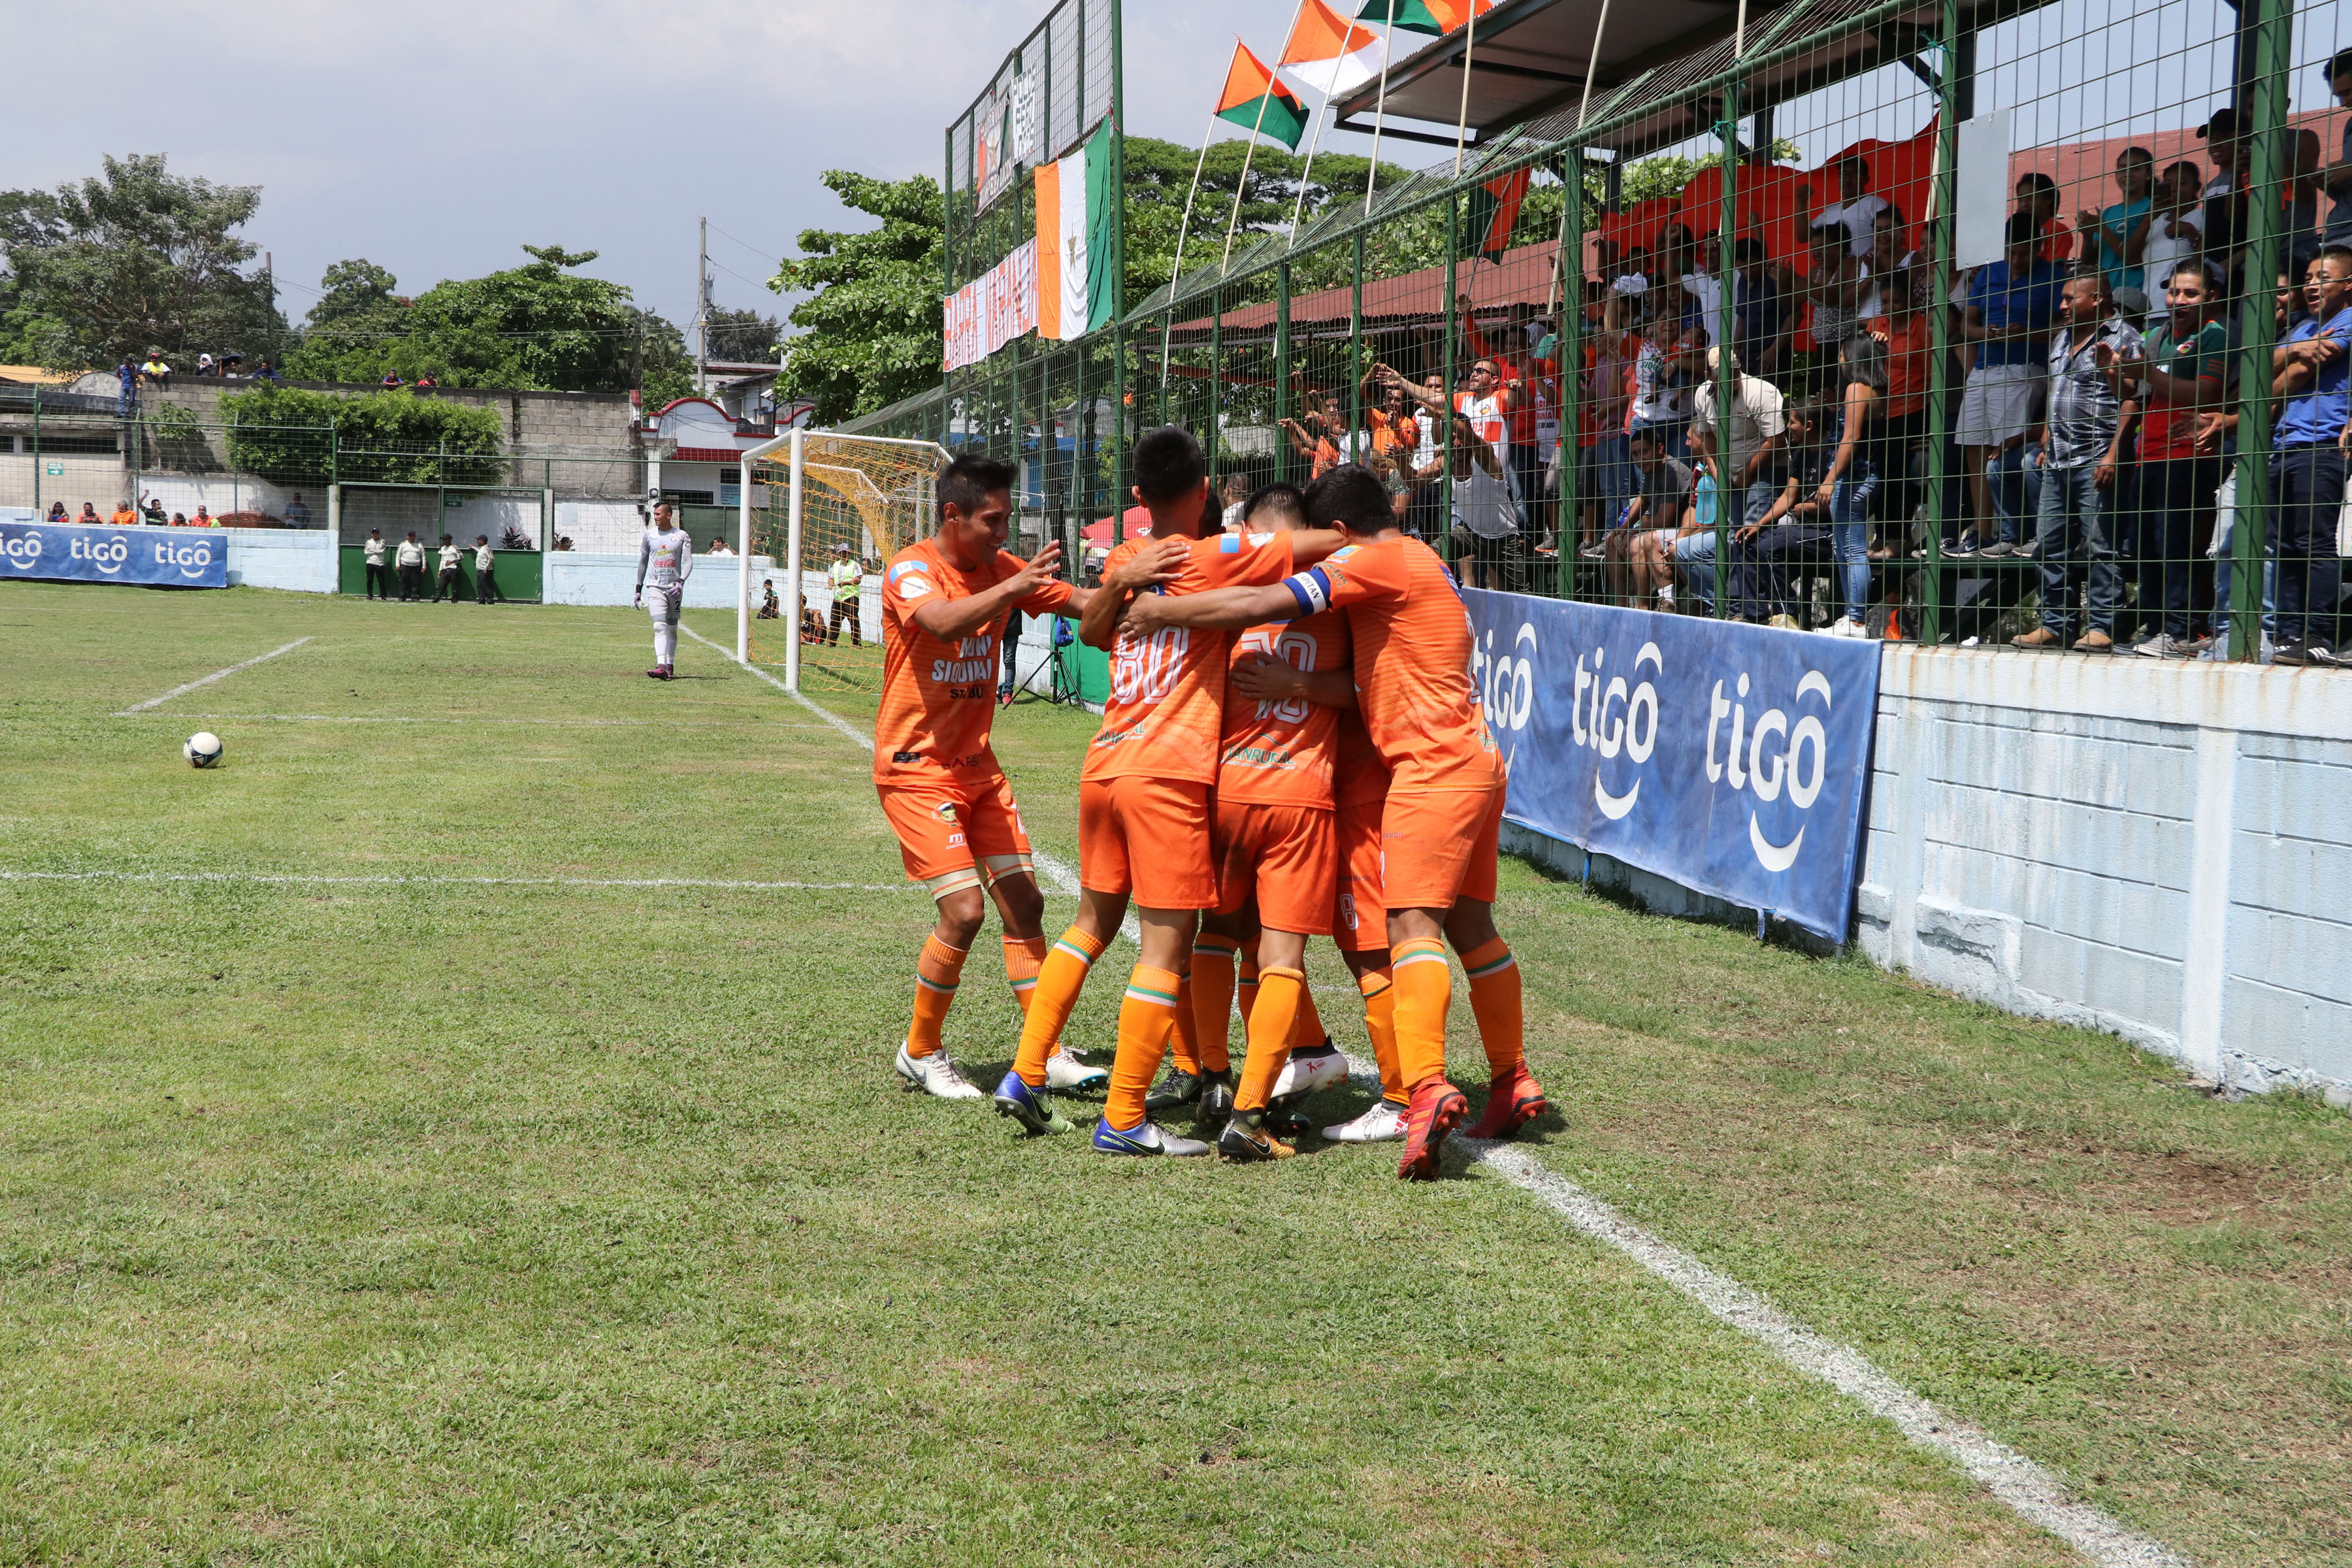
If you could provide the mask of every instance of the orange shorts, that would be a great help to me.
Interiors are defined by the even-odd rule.
[[[1385,922],[1382,826],[1385,801],[1375,800],[1370,803],[1340,806],[1334,815],[1338,871],[1330,927],[1337,945],[1345,952],[1385,949],[1389,941]]]
[[[1381,817],[1384,908],[1449,910],[1458,897],[1491,903],[1496,896],[1498,843],[1506,791],[1499,787],[1484,790],[1388,795]]]
[[[886,785],[877,789],[884,813],[900,843],[907,873],[911,880],[929,882],[968,870],[973,877],[962,886],[979,885],[982,862],[992,857],[1028,857],[1031,848],[1008,778],[999,773]]]
[[[1326,934],[1330,931],[1331,889],[1337,866],[1333,812],[1323,807],[1223,800],[1221,796],[1216,805],[1214,830],[1217,883],[1216,913],[1234,914],[1255,894],[1260,925],[1277,931],[1306,934]]]
[[[1212,791],[1208,784],[1133,774],[1080,783],[1081,887],[1096,892],[1131,894],[1136,904],[1150,910],[1192,910],[1210,908],[1217,896],[1211,846]]]

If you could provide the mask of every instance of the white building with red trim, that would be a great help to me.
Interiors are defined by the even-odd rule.
[[[648,447],[646,487],[680,505],[732,506],[739,505],[742,452],[808,420],[814,406],[803,402],[778,410],[775,423],[734,416],[710,397],[690,396],[674,400],[644,417],[639,427]],[[765,504],[764,487],[755,487],[754,505]]]

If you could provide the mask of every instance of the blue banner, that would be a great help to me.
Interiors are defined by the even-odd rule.
[[[1605,854],[1736,905],[1763,910],[1837,942],[1847,938],[1866,783],[1870,774],[1880,649],[1875,643],[1688,616],[1465,590],[1474,637],[1473,673],[1495,735],[1510,765],[1507,817],[1547,836]]]
[[[217,588],[227,586],[226,539],[216,531],[144,526],[122,528],[0,522],[0,577],[31,578]]]

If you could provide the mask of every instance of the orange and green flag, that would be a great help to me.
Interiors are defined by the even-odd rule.
[[[1465,212],[1466,237],[1471,253],[1498,262],[1507,248],[1530,183],[1530,171],[1524,169],[1486,182],[1469,193]]]
[[[1357,20],[1376,22],[1404,30],[1440,36],[1465,26],[1469,19],[1471,0],[1367,0],[1357,15]],[[1492,9],[1496,0],[1476,0],[1477,15],[1484,16]]]
[[[1305,132],[1307,116],[1303,102],[1244,47],[1237,41],[1234,55],[1214,116],[1265,133],[1295,152]]]

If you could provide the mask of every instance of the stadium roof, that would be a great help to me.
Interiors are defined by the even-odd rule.
[[[1543,121],[1539,134],[1566,135],[1573,130],[1591,79],[1590,122],[1601,127],[1621,89],[1642,83],[1642,97],[1654,101],[1684,82],[1696,86],[1730,71],[1740,10],[1736,0],[1632,0],[1612,6],[1594,48],[1604,0],[1503,0],[1470,30],[1448,34],[1391,65],[1384,104],[1377,80],[1339,100],[1335,128],[1370,133],[1379,108],[1383,136],[1454,146],[1457,114],[1467,119],[1466,144],[1475,147],[1516,127]],[[1890,15],[1879,0],[1749,0],[1743,58],[1755,60],[1783,41],[1805,37],[1876,11],[1878,25],[1854,31],[1753,72],[1743,84],[1740,110],[1748,114],[1886,65],[1906,62],[1925,78],[1932,68],[1916,58],[1923,35],[1932,32],[1941,11],[1937,0],[1897,8]],[[1708,132],[1715,114],[1704,101],[1665,108],[1594,139],[1591,144],[1631,157]],[[1963,7],[1964,26],[1979,26],[2039,7],[2046,0],[1979,0]],[[1465,57],[1469,73],[1465,116]]]

